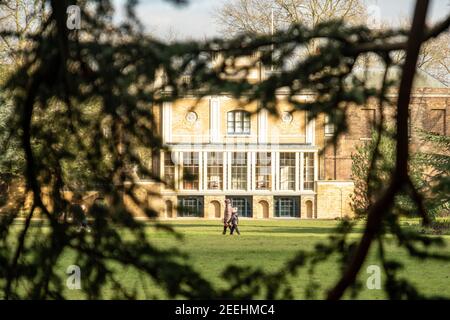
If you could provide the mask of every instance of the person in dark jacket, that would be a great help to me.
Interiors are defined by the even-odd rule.
[[[106,201],[103,197],[99,197],[94,200],[94,202],[88,211],[88,215],[92,218],[93,218],[93,221],[91,225],[94,230],[98,232],[105,229],[107,226],[108,209],[108,205]]]
[[[236,229],[237,234],[240,235],[240,232],[238,226],[239,220],[237,208],[233,208],[232,213],[232,215],[230,221],[231,228],[230,235],[234,235],[233,234]]]

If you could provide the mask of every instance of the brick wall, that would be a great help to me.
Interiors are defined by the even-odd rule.
[[[320,178],[326,180],[346,180],[351,179],[351,156],[356,150],[356,146],[360,145],[371,138],[369,136],[370,124],[370,118],[378,119],[380,115],[376,101],[371,101],[365,106],[350,105],[347,112],[348,130],[338,140],[335,146],[331,145],[327,146],[327,139],[326,138],[321,141],[320,147],[325,148],[324,153],[320,158]],[[430,147],[423,143],[419,138],[417,132],[419,130],[427,130],[443,134],[449,135],[449,131],[448,126],[450,122],[450,89],[430,89],[416,89],[413,94],[410,106],[411,148],[413,152],[418,150],[427,151]],[[383,114],[385,119],[385,123],[390,123],[394,126],[395,104],[395,96],[391,96],[392,104],[385,106]],[[321,121],[319,126],[323,126],[323,121]]]

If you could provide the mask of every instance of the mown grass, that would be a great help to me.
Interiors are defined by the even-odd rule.
[[[259,267],[266,271],[275,271],[284,267],[284,263],[300,250],[314,250],[315,244],[326,241],[337,225],[338,221],[302,220],[275,220],[263,221],[241,220],[241,236],[221,235],[222,227],[219,221],[191,220],[175,220],[166,222],[184,236],[181,241],[166,232],[156,230],[148,223],[148,236],[154,244],[162,248],[178,248],[189,255],[189,260],[197,271],[216,286],[225,286],[228,277],[222,273],[227,265],[233,264],[243,266]],[[447,262],[411,258],[405,250],[399,248],[393,238],[386,247],[387,255],[403,263],[405,267],[401,272],[401,276],[409,280],[428,296],[446,296],[450,298],[450,268]],[[120,281],[128,288],[135,288],[142,299],[166,298],[156,284],[145,280],[132,268],[115,268]],[[312,278],[321,286],[315,291],[316,298],[323,298],[327,289],[335,282],[340,273],[336,258],[321,263],[317,268]],[[306,286],[311,277],[304,269],[296,276],[291,278],[291,283],[294,290],[296,299],[304,299]],[[359,295],[358,299],[386,299],[384,290],[369,290],[364,285]],[[74,254],[67,252],[59,262],[63,280],[66,266],[77,263]],[[368,265],[377,264],[374,247],[360,275],[363,285],[369,275],[365,270]],[[81,299],[85,297],[80,290],[65,290],[68,298]],[[445,247],[434,249],[450,254],[450,236],[444,235]],[[116,292],[109,284],[103,291],[105,298],[113,298]],[[363,225],[361,223],[349,237],[360,237]],[[406,226],[414,228],[418,221],[405,221]]]

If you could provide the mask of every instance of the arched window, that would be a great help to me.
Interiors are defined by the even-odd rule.
[[[332,115],[326,114],[325,117],[325,136],[332,136],[334,135],[336,130],[335,123],[335,116],[333,113]]]
[[[250,134],[250,113],[242,110],[234,110],[236,111],[231,111],[227,113],[227,130],[228,134]]]
[[[307,218],[313,218],[313,204],[311,200],[307,200],[305,203],[306,206]]]
[[[173,208],[172,201],[168,200],[165,201],[166,218],[173,218],[173,214],[172,209]]]

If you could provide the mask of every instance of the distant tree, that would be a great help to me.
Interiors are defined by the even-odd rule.
[[[437,37],[423,44],[418,60],[417,67],[426,72],[449,87],[450,83],[450,31],[445,31]],[[391,55],[395,63],[399,64],[403,63],[405,56],[405,51],[398,51],[391,54]],[[410,24],[406,19],[402,19],[400,23],[400,27],[406,30],[409,28]]]
[[[26,45],[30,43],[28,36],[35,33],[42,21],[45,11],[43,0],[4,0],[0,2],[0,31],[4,31],[0,36],[0,61],[15,64],[21,63],[23,59],[22,55]]]
[[[229,0],[218,7],[215,14],[216,20],[224,35],[233,36],[241,34],[249,34],[268,35],[279,30],[288,30],[292,25],[301,24],[311,28],[315,28],[318,24],[336,19],[343,19],[348,23],[361,24],[365,16],[365,10],[360,0],[348,0],[346,1],[334,0]],[[306,48],[302,48],[302,52],[306,52],[310,54],[316,54],[319,40],[315,41],[311,41]]]
[[[360,217],[366,217],[369,208],[380,192],[382,192],[394,171],[396,159],[396,142],[394,136],[395,131],[392,129],[387,129],[381,133],[382,135],[377,147],[378,133],[374,132],[371,140],[366,142],[361,145],[356,147],[356,152],[352,154],[352,179],[355,184],[354,194],[352,196],[352,207],[355,213]],[[419,162],[417,154],[413,154],[410,159],[408,171],[415,186],[421,193],[426,192],[425,188],[426,184],[425,178],[422,174],[424,171],[424,162]],[[399,193],[395,200],[395,210],[407,216],[417,216],[417,208],[411,195],[407,193]],[[427,164],[433,168],[434,164],[432,161]],[[376,172],[376,175],[370,176],[369,175]],[[375,152],[379,153],[376,156]],[[372,164],[373,158],[375,160]]]
[[[323,22],[335,19],[344,19],[355,23],[363,21],[361,19],[365,12],[364,8],[360,0],[341,1],[337,0],[246,0],[228,0],[224,4],[217,8],[216,15],[217,21],[225,34],[232,35],[237,35],[242,33],[265,34],[271,34],[273,25],[274,31],[285,30],[291,26],[297,24],[301,24],[313,28]]]
[[[231,36],[242,33],[269,34],[274,30],[283,30],[294,24],[300,23],[312,27],[322,22],[334,19],[343,19],[350,24],[366,24],[367,18],[367,13],[363,3],[359,0],[342,1],[330,0],[252,0],[228,0],[216,9],[216,20],[223,33]],[[450,32],[443,32],[440,36],[423,44],[417,66],[445,84],[450,85],[450,72],[449,68],[450,62]],[[405,57],[405,51],[397,51],[392,53],[394,63],[401,64]],[[406,31],[410,28],[411,21],[407,18],[402,18],[399,26]],[[315,53],[317,48],[317,43],[308,47],[309,53]],[[380,28],[391,29],[385,24]]]
[[[424,169],[421,176],[422,176],[424,183],[424,191],[428,195],[426,196],[430,217],[447,216],[450,212],[450,137],[430,132],[420,132],[421,139],[431,146],[431,151],[425,152],[420,152],[417,156],[417,161]]]
[[[352,208],[357,215],[361,217],[366,216],[370,205],[377,193],[383,188],[393,172],[395,165],[395,140],[386,135],[382,135],[378,148],[380,155],[374,164],[377,174],[371,180],[368,174],[371,174],[371,161],[376,150],[376,145],[375,141],[377,140],[376,133],[374,133],[371,140],[356,147],[356,152],[352,154],[352,179],[355,185],[354,193],[352,196]]]
[[[422,144],[427,144],[431,151],[420,151],[412,154],[409,164],[409,173],[415,186],[419,192],[424,195],[424,205],[430,220],[448,213],[450,208],[450,197],[448,192],[450,167],[450,137],[428,132],[419,131],[418,134]],[[352,206],[356,214],[365,218],[370,205],[378,194],[382,191],[392,174],[395,167],[396,145],[392,129],[384,131],[376,150],[377,133],[374,133],[371,140],[357,147],[355,152],[352,156],[352,179],[355,184],[355,190],[352,199]],[[418,216],[417,207],[411,194],[401,193],[395,198],[395,207],[397,211],[410,216]],[[375,168],[376,176],[370,177],[371,165]],[[371,164],[373,158],[377,159]],[[374,152],[379,152],[377,157]]]
[[[13,74],[15,67],[24,61],[23,53],[27,45],[31,43],[28,37],[36,32],[43,17],[44,9],[42,0],[5,0],[0,2],[0,86],[4,84],[9,75]],[[15,135],[13,135],[6,129],[13,115],[14,109],[10,96],[4,91],[0,91],[0,154],[0,184],[7,190],[14,179],[20,179],[24,166],[24,155],[20,147],[20,142]],[[7,192],[1,192],[4,198]]]
[[[23,172],[25,165],[24,153],[22,151],[20,141],[10,130],[10,123],[14,116],[14,106],[7,92],[0,90],[0,209],[6,203],[11,186],[15,180],[23,179]],[[11,67],[4,67],[0,65],[0,86],[4,85],[7,78],[12,72]]]

